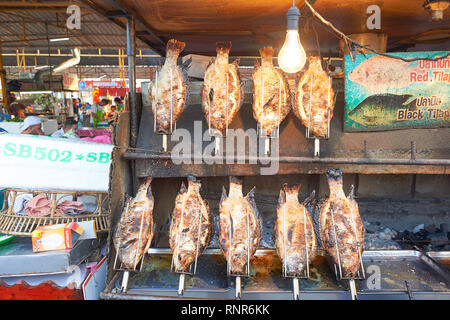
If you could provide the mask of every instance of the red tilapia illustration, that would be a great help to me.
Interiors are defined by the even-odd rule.
[[[418,66],[414,67],[410,67],[412,63],[393,58],[378,55],[370,58],[362,62],[353,70],[349,74],[348,79],[363,86],[369,91],[374,92],[384,92],[389,89],[396,89],[408,86],[411,82],[411,74],[416,73],[414,74],[424,75],[427,71],[419,68]]]

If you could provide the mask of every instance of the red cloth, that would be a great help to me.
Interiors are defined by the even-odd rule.
[[[39,194],[29,201],[27,203],[24,209],[28,216],[47,216],[51,214],[51,201],[43,194]],[[57,205],[54,216],[61,216],[67,213],[80,212],[84,210],[84,206],[82,202],[66,200]]]

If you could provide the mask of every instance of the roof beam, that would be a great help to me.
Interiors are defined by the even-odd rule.
[[[146,38],[141,36],[137,36],[140,40],[147,44],[151,49],[161,55],[165,55],[165,43],[159,37],[155,35],[151,28],[144,24],[142,19],[138,19],[140,24],[144,26],[152,37],[155,38],[160,45],[155,47],[155,43],[151,42]],[[107,10],[103,8],[98,5],[92,0],[79,0],[83,3],[88,6],[101,16],[104,16],[125,30],[126,30],[126,24],[113,18],[107,17],[107,13],[113,10]],[[122,5],[115,2],[120,11],[127,12],[133,15],[133,13],[126,10]]]

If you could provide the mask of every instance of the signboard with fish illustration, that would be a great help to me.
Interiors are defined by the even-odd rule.
[[[415,59],[420,60],[407,61],[375,54],[357,54],[353,62],[349,55],[345,55],[345,102],[344,131],[376,131],[400,129],[450,127],[450,51],[440,51],[438,52],[416,52],[394,53],[388,53],[408,60]]]

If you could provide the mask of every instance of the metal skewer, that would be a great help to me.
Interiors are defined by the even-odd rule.
[[[357,292],[356,287],[355,281],[354,279],[350,279],[349,282],[350,291],[351,295],[351,299],[354,300],[358,300]]]
[[[339,263],[334,265],[334,269],[337,280],[349,280],[349,287],[352,300],[358,300],[357,290],[356,288],[355,279],[365,279],[364,265],[363,264],[361,255],[361,251],[360,249],[361,245],[358,241],[358,239],[355,225],[352,222],[352,227],[357,244],[357,248],[360,267],[357,274],[357,277],[353,278],[344,278],[342,274],[342,268],[339,250],[337,240],[337,235],[335,223],[334,218],[334,210],[330,208],[333,227],[335,241],[336,253],[337,259]],[[353,217],[353,211],[350,207],[351,212],[350,212]]]
[[[123,274],[120,291],[125,294],[127,291],[129,279],[130,271],[137,271],[136,267],[139,263],[137,260],[139,249],[141,245],[143,224],[144,212],[143,212],[141,216],[141,222],[139,232],[138,241],[138,245],[136,246],[135,253],[135,262],[133,268],[134,269],[126,269],[122,268],[123,264],[124,263],[121,263],[119,268],[116,267],[118,257],[120,248],[120,244],[121,242],[119,240],[118,248],[119,248],[116,252],[113,268],[115,270],[124,271]],[[139,271],[142,271],[143,263],[144,262],[145,252],[140,260],[140,267]],[[126,207],[126,211],[125,215],[129,214],[128,213],[129,207],[129,202],[128,202]]]
[[[178,293],[179,296],[183,296],[184,292],[184,288],[185,276],[187,274],[191,275],[195,275],[196,273],[196,269],[198,258],[201,227],[202,219],[202,212],[200,212],[199,217],[199,224],[197,236],[197,240],[196,253],[194,263],[193,271],[189,272],[177,272],[174,268],[174,253],[178,254],[179,252],[180,238],[181,231],[183,224],[183,212],[181,212],[181,219],[179,229],[177,235],[177,245],[176,249],[173,253],[172,255],[171,270],[176,272],[180,274],[179,280]],[[191,263],[190,268],[192,271],[192,265]]]

